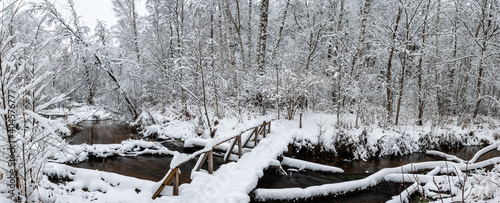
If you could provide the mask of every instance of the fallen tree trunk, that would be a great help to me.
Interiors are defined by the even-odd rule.
[[[468,170],[485,167],[486,166],[500,163],[500,157],[496,157],[475,164],[455,163],[451,163],[447,161],[436,161],[407,164],[399,167],[389,168],[385,168],[363,179],[338,183],[320,185],[318,186],[313,186],[305,188],[293,188],[271,189],[255,189],[255,200],[292,200],[302,198],[310,198],[316,196],[321,196],[341,194],[354,191],[361,190],[374,186],[385,180],[385,177],[390,174],[416,172],[424,170],[430,170],[436,168],[437,166],[441,167],[440,173],[446,173],[449,171],[454,171],[453,167],[463,171]],[[448,170],[447,167],[453,168]]]

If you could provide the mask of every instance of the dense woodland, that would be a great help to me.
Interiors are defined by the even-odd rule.
[[[17,182],[27,198],[31,182],[39,182],[41,178],[41,167],[50,154],[51,146],[61,146],[65,143],[57,134],[69,132],[64,126],[39,116],[40,110],[56,107],[68,107],[75,102],[99,106],[133,120],[143,117],[149,112],[168,109],[177,113],[179,119],[197,119],[206,128],[212,129],[215,121],[224,117],[239,118],[251,114],[272,114],[281,118],[292,119],[302,111],[325,112],[337,116],[337,127],[349,128],[374,124],[384,127],[403,124],[416,125],[450,123],[458,125],[479,122],[487,116],[499,118],[500,112],[500,0],[274,0],[189,0],[113,0],[113,11],[120,21],[114,26],[100,20],[94,28],[87,27],[82,21],[73,1],[68,0],[66,8],[57,7],[49,0],[41,1],[3,0],[0,6],[0,103],[2,156],[7,157],[17,155],[22,167],[16,169]],[[147,15],[138,15],[137,8],[140,3],[146,3]]]
[[[72,101],[104,106],[135,118],[148,109],[162,107],[173,108],[183,115],[200,117],[208,128],[214,118],[240,116],[246,112],[259,112],[263,114],[277,109],[281,117],[293,118],[296,113],[305,109],[330,112],[339,116],[354,115],[358,123],[390,125],[404,123],[421,125],[425,122],[440,122],[451,116],[459,116],[465,123],[481,115],[498,115],[500,91],[499,68],[499,16],[500,2],[493,0],[472,0],[468,1],[448,0],[358,0],[354,1],[336,0],[310,1],[294,0],[272,1],[232,1],[147,0],[148,15],[142,16],[137,15],[137,5],[141,2],[134,0],[113,0],[113,11],[120,20],[113,27],[99,21],[95,28],[86,27],[81,20],[72,1],[68,0],[69,15],[63,15],[50,1],[31,3],[19,1],[3,1],[1,15],[1,47],[2,97],[6,100],[6,89],[20,89],[22,85],[44,74],[49,74],[40,84],[44,86],[40,103],[62,94]],[[30,94],[37,86],[29,86],[24,94]]]

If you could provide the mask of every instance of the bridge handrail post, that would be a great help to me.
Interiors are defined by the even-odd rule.
[[[207,152],[208,154],[208,170],[209,174],[213,174],[213,149]]]
[[[179,194],[179,168],[175,168],[175,178],[173,184],[173,194],[174,196],[178,196]]]
[[[241,143],[242,141],[241,136],[243,134],[238,135],[236,139],[237,139],[238,145],[238,155],[240,159],[242,155],[242,143]]]

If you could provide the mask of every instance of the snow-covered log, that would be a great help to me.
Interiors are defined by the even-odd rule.
[[[399,167],[389,168],[385,168],[363,179],[343,182],[339,183],[326,184],[317,186],[312,186],[305,188],[293,188],[271,189],[255,189],[255,200],[290,200],[300,198],[309,198],[315,196],[323,196],[333,194],[341,194],[353,191],[366,189],[366,188],[374,186],[384,180],[387,175],[397,173],[404,173],[415,172],[423,170],[429,170],[439,166],[441,169],[440,173],[446,173],[446,167],[452,167],[447,171],[454,171],[453,166],[460,170],[479,168],[498,163],[500,163],[500,157],[496,157],[474,164],[466,165],[468,164],[452,163],[445,161],[435,161],[407,164]]]
[[[446,153],[434,150],[427,150],[425,154],[432,155],[444,158],[447,160],[453,161],[459,163],[464,163],[464,160],[459,158],[454,155],[446,154]]]
[[[337,173],[342,173],[345,171],[342,169],[337,167],[319,164],[292,158],[287,157],[283,157],[282,164],[291,167],[298,168],[298,170],[304,170],[319,171]]]
[[[476,153],[468,162],[469,163],[475,163],[480,157],[488,152],[493,150],[498,149],[500,142],[497,142],[495,143],[484,148],[483,148],[477,152]]]
[[[393,197],[391,200],[387,201],[387,203],[394,203],[405,202],[409,202],[409,198],[412,194],[418,190],[418,188],[422,182],[417,178],[416,178],[414,183],[409,187],[404,190],[400,195],[394,196]],[[437,167],[428,173],[427,172],[427,176],[432,176],[438,174],[441,168],[442,167],[438,166]]]

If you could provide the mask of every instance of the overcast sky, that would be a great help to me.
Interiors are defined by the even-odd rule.
[[[97,18],[98,19],[105,21],[108,27],[110,27],[115,24],[117,20],[114,13],[112,9],[112,5],[111,0],[73,0],[77,11],[78,15],[80,15],[85,24],[93,31],[95,27]],[[67,0],[50,0],[51,2],[55,1],[59,11],[64,15],[68,15]],[[145,4],[146,0],[139,0],[138,11],[139,15],[145,15],[146,11]],[[43,1],[41,0],[31,0],[34,1]]]

